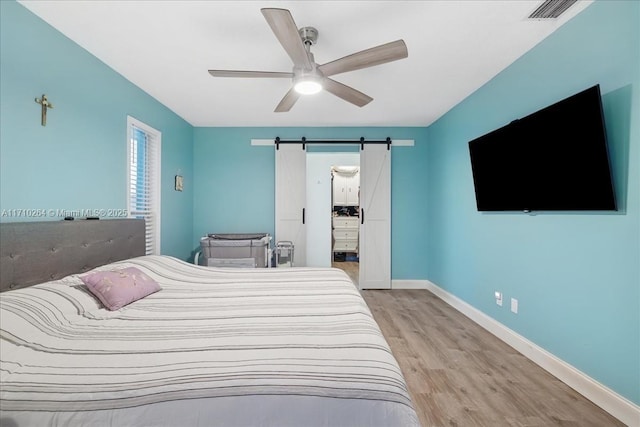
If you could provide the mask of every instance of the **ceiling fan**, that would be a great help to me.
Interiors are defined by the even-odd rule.
[[[293,62],[292,72],[249,71],[229,70],[209,70],[210,74],[215,77],[289,78],[291,78],[294,84],[276,107],[274,112],[286,112],[290,110],[302,94],[315,94],[323,89],[344,100],[360,107],[372,102],[373,98],[353,88],[333,80],[329,76],[382,64],[405,58],[409,55],[404,40],[398,40],[361,51],[321,65],[315,63],[313,55],[309,48],[317,42],[318,32],[314,27],[305,27],[298,29],[289,10],[274,8],[263,8],[261,11],[275,35]]]

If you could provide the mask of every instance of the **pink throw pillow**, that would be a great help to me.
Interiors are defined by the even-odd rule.
[[[129,267],[118,270],[94,272],[80,277],[92,294],[94,294],[104,305],[108,310],[116,310],[126,305],[143,298],[162,289],[159,284],[140,270],[134,267]]]

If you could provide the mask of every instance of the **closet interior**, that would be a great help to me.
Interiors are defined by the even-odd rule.
[[[357,283],[359,255],[359,231],[360,225],[359,210],[360,171],[358,166],[331,166],[332,186],[332,266],[345,270]]]

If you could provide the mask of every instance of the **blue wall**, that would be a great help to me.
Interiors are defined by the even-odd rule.
[[[367,139],[385,139],[388,135],[394,139],[415,139],[415,147],[397,147],[392,149],[392,279],[413,279],[426,277],[426,261],[424,253],[424,243],[428,238],[425,218],[427,213],[426,175],[426,128],[354,128],[342,127],[337,128],[197,128],[194,132],[194,170],[195,180],[193,241],[195,249],[201,236],[213,232],[270,232],[273,236],[275,226],[274,209],[274,191],[275,152],[273,146],[251,146],[251,139],[269,139],[278,136],[284,139],[298,139],[304,136],[308,139],[359,139],[362,135]]]
[[[429,233],[428,276],[430,280],[636,403],[640,403],[640,183],[639,175],[640,157],[640,2],[598,1],[565,25],[428,128],[429,149],[428,154]],[[616,213],[574,212],[527,214],[519,213],[477,213],[467,142],[474,138],[597,83],[601,85],[613,172],[620,211]],[[496,306],[493,295],[495,290],[502,291],[507,302],[503,307]],[[511,296],[519,300],[519,312],[516,316],[508,310]]]
[[[127,114],[132,116],[162,132],[162,230],[162,252],[185,259],[190,255],[193,209],[192,147],[193,127],[93,56],[17,3],[2,1],[0,5],[0,81],[2,121],[0,133],[0,207],[5,214],[0,221],[59,220],[59,216],[15,217],[7,213],[14,209],[69,210],[92,209],[126,209],[126,132]],[[33,101],[44,93],[55,106],[49,113],[46,128],[40,125],[40,106]],[[173,191],[173,179],[178,170],[185,176],[185,192]]]

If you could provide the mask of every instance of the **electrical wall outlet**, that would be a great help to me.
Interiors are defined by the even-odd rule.
[[[518,313],[518,300],[514,298],[511,298],[511,311],[516,314]]]
[[[503,297],[501,292],[497,291],[495,291],[494,295],[496,300],[496,304],[499,306],[502,306],[503,304]]]

